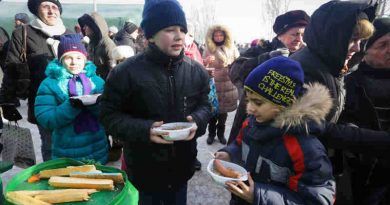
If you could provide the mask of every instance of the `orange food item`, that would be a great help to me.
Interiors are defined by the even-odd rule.
[[[33,175],[28,179],[28,183],[33,183],[39,181],[40,179],[39,175]]]
[[[237,171],[233,170],[229,168],[224,167],[220,160],[216,159],[215,159],[213,163],[214,167],[214,169],[218,172],[223,176],[226,177],[234,178],[238,178],[242,175]]]

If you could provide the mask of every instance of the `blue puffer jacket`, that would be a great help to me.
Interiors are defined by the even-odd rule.
[[[63,157],[71,158],[80,160],[85,159],[92,159],[105,164],[107,160],[108,145],[104,129],[99,123],[99,130],[96,132],[89,131],[76,134],[74,130],[74,122],[77,116],[82,110],[71,105],[69,99],[68,81],[73,77],[62,65],[57,59],[49,63],[45,72],[47,77],[39,87],[35,103],[35,115],[39,124],[44,127],[53,131],[52,140],[52,159]],[[92,62],[88,61],[84,69],[86,75],[91,81],[91,94],[103,93],[104,81],[96,75],[96,67]],[[99,112],[99,106],[94,105],[86,107],[97,119]],[[78,80],[76,84],[76,90],[80,96],[82,93],[82,84]]]
[[[250,172],[252,177],[255,182],[253,204],[259,205],[266,204],[291,205],[303,204],[308,205],[330,205],[334,203],[335,199],[335,184],[332,174],[332,167],[324,147],[315,136],[319,135],[324,128],[322,122],[331,108],[332,104],[329,92],[325,87],[319,84],[316,84],[307,86],[307,92],[292,105],[281,112],[272,122],[262,123],[257,122],[255,118],[251,116],[244,122],[243,127],[235,142],[221,150],[229,153],[232,161],[238,163],[242,160],[247,171]],[[231,204],[247,204],[246,202],[233,196]]]

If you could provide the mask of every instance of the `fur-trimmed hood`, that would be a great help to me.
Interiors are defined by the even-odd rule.
[[[215,25],[211,27],[208,30],[206,37],[206,50],[204,56],[206,57],[212,55],[216,57],[218,63],[215,63],[211,66],[215,68],[227,67],[229,65],[233,63],[233,61],[239,57],[239,52],[237,48],[234,44],[230,30],[228,28],[221,25]],[[217,46],[213,40],[213,35],[215,31],[221,31],[225,33],[225,40],[223,45]]]
[[[73,74],[69,73],[67,70],[61,63],[58,59],[55,59],[52,61],[47,65],[45,73],[47,77],[53,78],[56,79],[61,79],[72,78],[73,76]],[[96,67],[91,61],[87,61],[83,71],[81,71],[86,73],[87,77],[92,77],[96,75]]]
[[[272,126],[279,128],[284,128],[288,132],[291,128],[298,129],[300,131],[304,131],[308,134],[310,130],[310,126],[313,122],[318,125],[323,121],[324,121],[326,116],[330,111],[333,105],[329,90],[325,86],[321,84],[316,82],[317,83],[304,84],[304,87],[307,91],[300,97],[290,106],[281,112],[275,119]]]
[[[224,46],[229,49],[231,49],[234,47],[234,43],[232,38],[232,34],[230,30],[225,26],[221,25],[214,25],[209,28],[207,32],[205,42],[206,40],[206,48],[212,53],[216,52],[217,47],[213,40],[213,33],[216,31],[222,31],[226,34],[225,39]]]

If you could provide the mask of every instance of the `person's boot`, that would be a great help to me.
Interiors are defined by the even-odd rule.
[[[201,162],[196,158],[194,162],[194,167],[196,171],[202,170],[201,169]]]
[[[214,142],[215,134],[211,134],[209,133],[208,137],[206,142],[207,142],[208,145],[210,145]]]
[[[223,126],[218,126],[217,129],[217,135],[220,142],[220,143],[225,145],[227,142],[224,136],[225,128],[224,124]]]
[[[207,141],[206,141],[208,145],[211,145],[214,141],[214,139],[216,135],[216,120],[217,119],[213,118],[211,119],[210,120],[208,126],[208,132],[209,132],[208,136]]]

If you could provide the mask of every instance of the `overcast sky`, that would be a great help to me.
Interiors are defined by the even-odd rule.
[[[262,0],[217,0],[217,9],[216,13],[217,23],[223,24],[228,26],[232,30],[235,40],[242,43],[246,42],[250,42],[256,38],[262,38],[269,39],[273,37],[272,26],[271,22],[262,22],[262,13],[261,9],[262,5]],[[324,3],[330,0],[290,0],[289,10],[294,10],[298,9],[305,10],[310,16],[314,10]],[[190,8],[189,4],[190,5],[197,1],[193,0],[180,0],[186,9]]]

